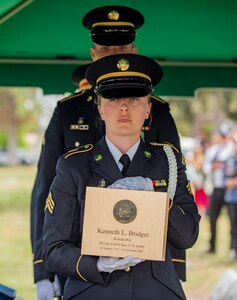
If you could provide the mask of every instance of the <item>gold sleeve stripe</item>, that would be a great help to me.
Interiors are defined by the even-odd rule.
[[[45,209],[45,210],[48,209],[51,214],[52,214],[55,207],[55,203],[52,197],[52,194],[50,193],[46,200]]]
[[[63,100],[58,101],[61,103],[65,102],[66,101],[77,97],[80,96],[86,92],[88,90],[83,90],[78,93],[74,94],[62,99]]]
[[[187,260],[180,259],[172,258],[172,261],[175,262],[185,263],[186,261]]]
[[[81,274],[79,270],[79,265],[83,255],[80,255],[80,256],[77,263],[76,268],[76,270],[80,278],[86,282],[88,282],[88,280],[84,278]]]
[[[34,265],[39,263],[43,263],[43,260],[37,260],[33,262]]]
[[[66,159],[71,156],[75,154],[87,152],[91,150],[92,148],[93,150],[93,145],[91,144],[89,144],[85,146],[82,146],[81,150],[80,148],[77,148],[77,150],[69,153],[65,156],[65,160]]]
[[[177,153],[179,153],[179,150],[173,145],[169,143],[162,143],[150,142],[151,145],[156,146],[169,146],[176,150]]]

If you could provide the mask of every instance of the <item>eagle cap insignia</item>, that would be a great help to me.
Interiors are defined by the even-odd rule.
[[[120,59],[119,59],[117,63],[117,68],[121,71],[126,71],[129,67],[130,65],[128,60],[124,58]]]
[[[115,21],[119,19],[119,13],[117,11],[113,10],[114,11],[110,11],[108,14],[109,21],[110,20],[115,20]]]

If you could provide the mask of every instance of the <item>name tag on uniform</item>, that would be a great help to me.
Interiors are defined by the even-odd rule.
[[[70,126],[70,130],[89,130],[89,125],[81,124],[71,124]]]

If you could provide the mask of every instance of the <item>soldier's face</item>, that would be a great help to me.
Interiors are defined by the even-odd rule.
[[[95,43],[93,48],[90,48],[90,52],[92,60],[95,61],[103,57],[104,57],[115,54],[129,53],[136,54],[138,53],[138,51],[137,47],[132,44],[116,46],[105,46],[96,44]]]
[[[151,108],[151,104],[149,102],[149,96],[144,97],[124,98],[113,100],[100,97],[98,108],[100,115],[106,126],[106,134],[109,138],[113,138],[117,136],[126,136],[133,137],[137,139],[140,137],[140,132],[145,120],[149,118]]]

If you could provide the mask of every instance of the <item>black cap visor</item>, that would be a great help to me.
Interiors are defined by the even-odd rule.
[[[137,78],[117,78],[115,79],[109,79],[100,83],[99,85],[95,87],[95,93],[100,96],[104,98],[111,99],[127,98],[136,97],[143,97],[148,95],[152,93],[153,91],[153,87],[149,81],[145,79]]]
[[[127,45],[131,43],[135,40],[136,34],[136,33],[133,27],[127,26],[114,26],[110,27],[106,26],[98,26],[100,27],[96,27],[91,31],[91,35],[93,42],[99,45],[109,45],[113,46],[120,45]]]

